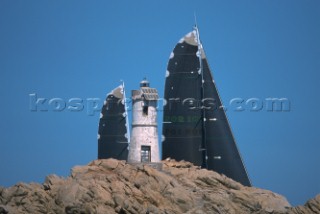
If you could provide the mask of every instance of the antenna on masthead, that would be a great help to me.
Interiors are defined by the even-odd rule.
[[[196,12],[194,12],[194,16],[195,24],[195,28],[197,28],[197,21]]]

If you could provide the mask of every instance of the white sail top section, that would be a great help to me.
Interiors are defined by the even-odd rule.
[[[206,58],[205,51],[204,53],[203,47],[200,40],[198,43],[198,41],[200,36],[198,35],[199,29],[198,31],[197,27],[194,27],[194,30],[190,32],[180,39],[178,43],[182,43],[181,44],[184,42],[190,45],[197,46],[199,46],[199,49],[201,53],[201,58],[204,59]],[[171,56],[170,57],[171,59]]]
[[[116,97],[116,98],[123,99],[124,97],[124,85],[120,85],[114,89],[109,93],[108,92],[107,96],[112,95]]]

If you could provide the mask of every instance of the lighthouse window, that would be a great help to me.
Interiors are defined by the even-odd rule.
[[[141,146],[141,162],[150,162],[151,160],[151,154],[150,150],[151,150],[150,146]]]
[[[143,106],[143,115],[148,115],[148,106]]]

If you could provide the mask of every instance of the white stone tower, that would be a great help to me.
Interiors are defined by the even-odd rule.
[[[145,78],[140,84],[140,90],[132,90],[132,127],[131,138],[129,147],[128,162],[131,163],[141,163],[158,162],[160,161],[159,152],[158,138],[157,123],[157,106],[158,94],[156,89],[149,87],[149,83]]]

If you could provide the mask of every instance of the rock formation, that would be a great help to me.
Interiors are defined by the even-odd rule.
[[[70,176],[66,178],[59,177],[55,175],[48,176],[43,184],[29,183],[31,184],[20,183],[8,188],[0,188],[0,214],[39,213],[51,214],[55,213],[78,214],[89,214],[135,213],[139,214],[146,213],[164,213],[168,214],[185,213],[193,213],[197,214],[208,213],[228,213],[232,214],[247,213],[320,213],[320,195],[306,203],[306,206],[292,207],[284,197],[272,192],[252,187],[245,187],[223,175],[194,166],[187,162],[176,162],[172,160],[162,161],[162,171],[147,165],[132,165],[113,159],[106,160],[96,160],[85,166],[77,166],[73,168]]]

